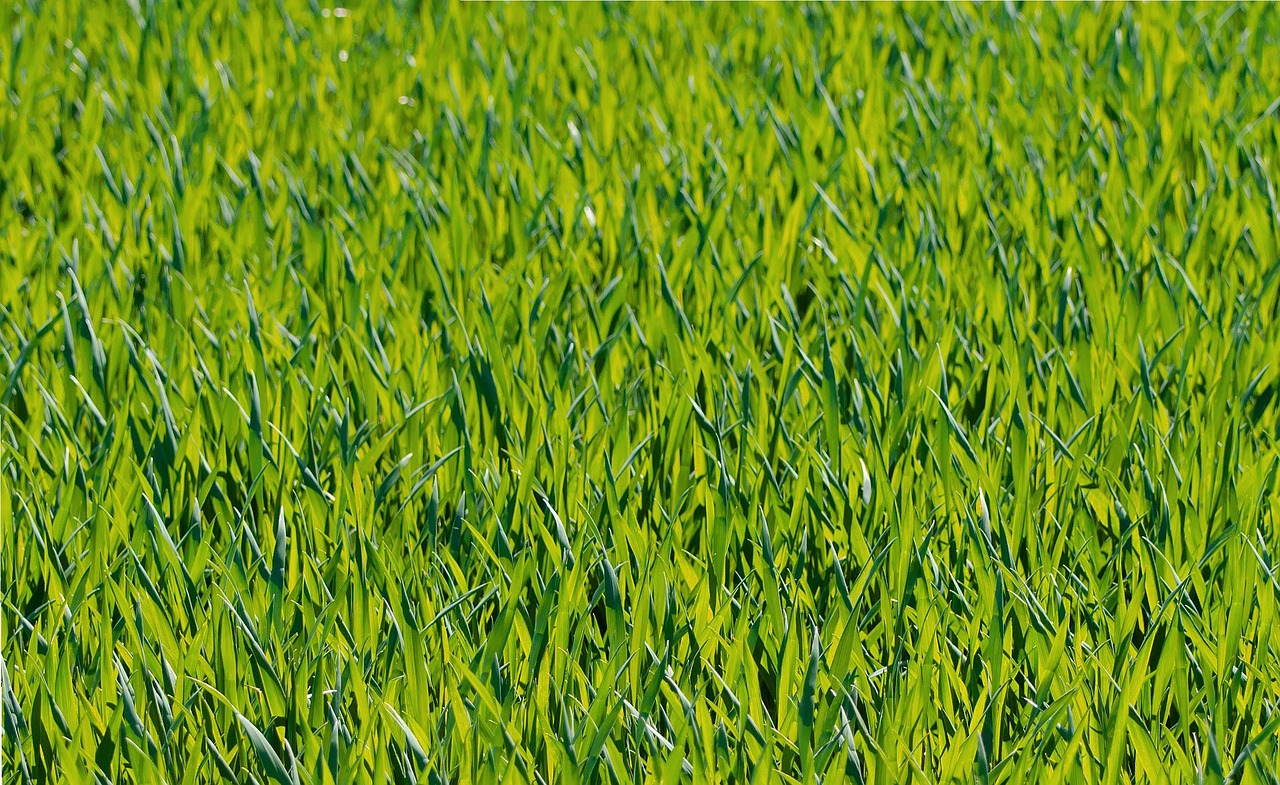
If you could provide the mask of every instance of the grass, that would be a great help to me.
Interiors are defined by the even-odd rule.
[[[262,4],[15,0],[0,18],[0,499],[5,783],[942,782],[1280,782],[1280,499],[1275,492],[1280,434],[1280,17],[1275,6],[421,5],[328,8],[300,0]]]

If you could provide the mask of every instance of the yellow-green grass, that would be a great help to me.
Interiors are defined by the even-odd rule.
[[[1138,782],[1277,782],[1280,641],[1276,473],[1280,460],[1280,14],[1275,6],[464,5],[189,2],[12,1],[0,13],[0,586],[3,590],[3,782],[11,783]]]

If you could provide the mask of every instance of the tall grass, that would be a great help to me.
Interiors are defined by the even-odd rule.
[[[1275,492],[1280,426],[1280,17],[1274,5],[1145,6],[362,5],[16,1],[0,13],[0,585],[2,589],[5,783],[938,782],[1278,782],[1280,751],[1280,499]]]

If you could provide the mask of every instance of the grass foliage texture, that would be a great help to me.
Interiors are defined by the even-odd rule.
[[[1280,717],[1280,207],[1280,17],[1275,6],[677,6],[373,5],[342,9],[300,0],[263,3],[31,0],[0,10],[0,495],[5,783],[116,783],[1041,782],[1276,782]]]

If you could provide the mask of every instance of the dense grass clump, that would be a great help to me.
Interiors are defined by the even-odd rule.
[[[16,0],[0,14],[0,586],[3,590],[5,783],[954,782],[1277,782],[1280,753],[1280,404],[1280,17],[1275,6],[419,6]]]

